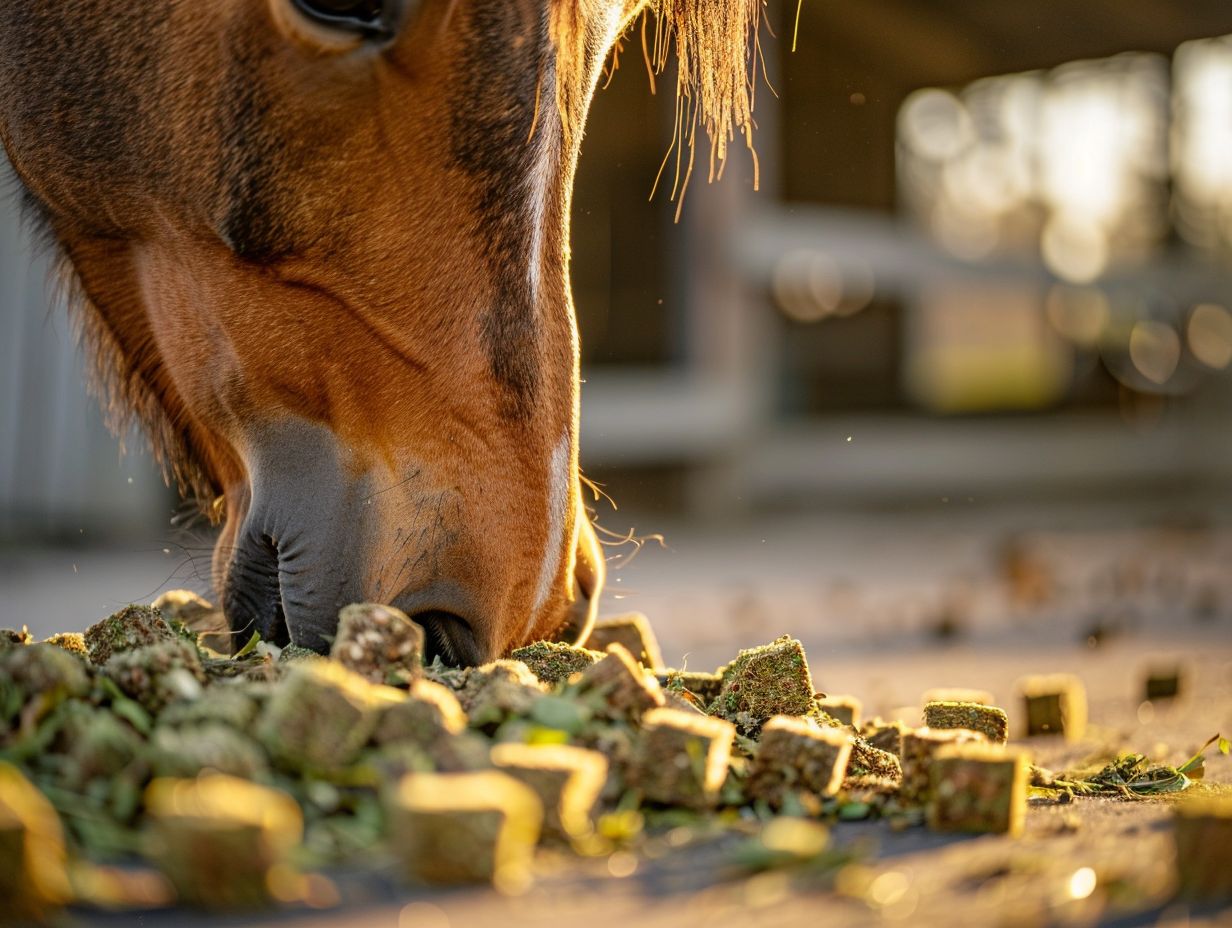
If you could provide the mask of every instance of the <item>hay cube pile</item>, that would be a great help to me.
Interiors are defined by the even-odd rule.
[[[130,606],[96,624],[85,634],[36,644],[25,631],[0,632],[0,896],[26,918],[49,918],[80,891],[66,879],[70,866],[139,851],[182,905],[217,910],[251,909],[301,898],[314,877],[297,869],[395,859],[402,879],[427,884],[489,883],[504,893],[522,892],[534,879],[537,844],[550,841],[558,854],[606,855],[681,820],[730,827],[756,820],[889,818],[898,828],[926,822],[936,830],[1016,835],[1022,830],[1028,761],[1020,751],[1005,748],[1007,715],[980,692],[934,691],[923,712],[930,726],[914,730],[897,718],[862,721],[858,698],[817,695],[802,643],[786,636],[747,650],[713,672],[664,668],[647,625],[636,617],[606,624],[606,650],[538,641],[479,667],[423,665],[422,631],[398,610],[368,603],[345,608],[330,656],[255,643],[226,657],[187,628],[187,619],[216,615],[212,606],[186,597],[164,597],[162,608]],[[1175,836],[1193,898],[1223,898],[1226,868],[1203,867],[1197,848],[1225,840],[1227,808],[1179,807]],[[1043,721],[1033,727],[1075,737],[1086,718],[1080,683],[1051,676],[1025,686]],[[766,829],[762,852],[790,857],[773,836],[825,833],[823,825],[798,822]],[[1044,794],[1101,787],[1096,780],[1077,785],[1032,769]]]

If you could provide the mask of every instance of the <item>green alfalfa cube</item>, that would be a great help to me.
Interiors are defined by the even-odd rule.
[[[612,644],[619,644],[629,651],[633,658],[648,669],[655,670],[664,666],[660,647],[647,617],[639,613],[630,613],[625,615],[601,620],[596,623],[586,643],[588,647],[600,652],[605,651]]]
[[[463,773],[418,773],[405,776],[386,797],[389,845],[407,878],[415,882],[438,885],[490,883],[502,892],[513,893],[525,890],[532,880],[534,850],[542,829],[543,807],[534,790],[505,773],[492,770]]]
[[[524,662],[541,683],[551,686],[566,680],[573,674],[584,670],[604,657],[601,652],[557,642],[541,641],[512,651],[509,659]]]
[[[642,667],[622,644],[615,643],[608,646],[605,657],[583,671],[573,691],[591,699],[597,712],[608,718],[637,718],[646,712],[664,705],[664,696],[656,678]]]
[[[902,779],[902,768],[899,756],[895,753],[877,748],[864,738],[856,735],[853,739],[852,749],[846,772],[846,778],[853,779],[874,778],[899,784]]]
[[[259,778],[268,771],[269,761],[264,749],[252,738],[243,732],[220,722],[214,721],[178,727],[159,725],[152,734],[148,751],[148,761],[155,777],[185,778],[194,777],[206,772],[219,773],[250,780]]]
[[[452,689],[463,709],[467,713],[471,726],[478,729],[493,730],[509,718],[527,715],[535,703],[545,695],[546,689],[525,664],[519,661],[501,659],[476,667],[472,667],[441,678],[450,682],[446,687]]]
[[[569,745],[504,743],[493,746],[490,757],[493,766],[534,790],[545,808],[544,832],[556,838],[573,839],[583,837],[592,830],[592,814],[606,782],[608,771],[608,760],[599,752]]]
[[[348,669],[374,684],[394,683],[408,683],[422,675],[422,662],[424,647],[424,630],[399,609],[385,605],[364,603],[348,605],[340,611],[337,632],[331,648],[331,657]]]
[[[902,734],[908,727],[900,720],[886,720],[879,717],[865,723],[861,731],[861,736],[873,747],[901,758],[902,750]]]
[[[1199,903],[1224,904],[1232,902],[1232,796],[1203,795],[1182,799],[1174,805],[1173,834],[1176,851],[1176,874],[1179,895],[1186,900]]]
[[[97,665],[106,664],[114,654],[177,639],[177,634],[168,623],[160,610],[151,606],[129,605],[92,626],[83,634],[91,662]]]
[[[1148,668],[1145,674],[1143,691],[1144,699],[1148,701],[1156,701],[1174,699],[1181,695],[1186,677],[1186,668],[1177,662],[1169,665],[1160,664]]]
[[[704,705],[709,706],[719,694],[722,684],[722,677],[719,673],[699,672],[672,669],[655,675],[665,692],[682,692],[686,691],[694,696]]]
[[[646,712],[641,718],[641,733],[637,740],[630,779],[647,801],[695,809],[708,809],[716,803],[727,773],[735,731],[734,726],[723,720],[669,708],[655,708]]]
[[[930,794],[927,806],[927,823],[932,830],[944,832],[995,833],[1019,836],[1025,823],[1028,770],[1027,757],[1021,752],[998,744],[949,744],[936,750],[930,770]]]
[[[249,730],[268,698],[267,685],[244,682],[207,686],[198,698],[190,701],[180,701],[167,706],[159,716],[158,723],[160,727],[168,726],[172,727],[216,723],[241,731]]]
[[[70,790],[84,791],[94,782],[109,780],[121,776],[127,768],[141,766],[140,778],[144,779],[145,741],[131,725],[109,709],[97,708],[85,701],[74,700],[63,705],[58,713],[59,728],[49,752],[57,755],[56,774],[58,784]]]
[[[991,743],[1004,744],[1008,741],[1008,718],[1004,710],[994,706],[989,706],[977,703],[957,702],[934,702],[924,705],[923,714],[925,726],[933,730],[952,729],[963,729],[981,732]]]
[[[1068,741],[1078,741],[1084,737],[1087,720],[1087,700],[1084,686],[1078,677],[1068,674],[1025,676],[1018,684],[1022,694],[1025,724],[1025,731],[1028,736],[1043,735],[1061,735]]]
[[[103,668],[103,673],[110,679],[130,698],[139,703],[150,712],[157,714],[175,701],[196,699],[201,695],[207,680],[197,649],[191,643],[179,638],[161,640],[150,645],[114,652]]]
[[[978,743],[987,743],[986,737],[981,733],[963,729],[951,729],[937,730],[923,728],[904,731],[901,737],[902,754],[900,759],[902,771],[900,798],[907,805],[924,805],[931,793],[931,768],[937,752],[942,748],[953,744]]]
[[[0,686],[13,689],[15,705],[27,704],[34,699],[38,698],[45,712],[66,699],[86,697],[91,688],[91,670],[81,659],[56,645],[43,643],[16,647],[0,652]]]
[[[146,859],[163,873],[175,890],[178,901],[192,907],[219,910],[258,908],[272,903],[270,874],[288,866],[288,856],[301,840],[303,823],[299,805],[289,796],[277,790],[229,776],[213,774],[187,779],[155,779],[145,792],[147,830],[145,846]]]
[[[798,716],[808,713],[814,702],[814,690],[808,665],[801,642],[788,636],[783,636],[766,645],[741,651],[736,658],[721,671],[723,680],[719,694],[709,708],[709,713],[734,722],[744,734],[756,735],[765,721],[776,715]]]
[[[467,716],[453,692],[441,685],[426,679],[419,679],[412,684],[405,700],[390,703],[382,708],[373,734],[377,744],[412,744],[427,751],[446,738],[460,734],[467,728]]]
[[[824,712],[832,718],[847,726],[858,729],[861,723],[862,703],[857,697],[850,695],[818,695],[814,698],[814,706]]]
[[[778,809],[790,793],[802,791],[824,797],[833,796],[841,788],[851,755],[854,739],[851,733],[841,728],[820,726],[800,718],[776,715],[764,725],[745,788],[751,798],[763,800]]]
[[[255,726],[256,735],[267,751],[280,765],[293,770],[336,770],[350,764],[371,735],[384,708],[405,699],[406,695],[397,689],[372,683],[332,661],[294,663],[267,702]]]

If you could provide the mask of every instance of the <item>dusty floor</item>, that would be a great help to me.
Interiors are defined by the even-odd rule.
[[[1023,741],[1041,765],[1061,767],[1106,750],[1131,749],[1177,764],[1217,730],[1232,735],[1232,588],[1225,565],[1232,562],[1232,535],[1221,531],[1115,525],[1084,519],[1077,528],[1053,520],[991,519],[961,515],[911,521],[778,519],[729,537],[697,529],[669,533],[669,549],[649,548],[612,577],[612,609],[637,608],[653,617],[668,663],[709,670],[742,647],[788,632],[805,641],[818,689],[861,696],[867,713],[910,717],[923,691],[936,685],[986,688],[1017,719],[1016,681],[1022,674],[1064,671],[1079,673],[1089,690],[1092,726],[1086,742],[1070,747],[1045,738]],[[850,868],[809,878],[777,870],[751,877],[731,869],[731,854],[740,836],[683,843],[681,833],[666,833],[636,856],[609,861],[544,858],[539,881],[527,895],[509,900],[484,890],[409,892],[382,878],[337,874],[342,908],[280,913],[269,924],[437,928],[491,924],[682,925],[836,925],[1232,925],[1232,909],[1193,911],[1167,902],[1172,861],[1168,803],[1086,800],[1065,806],[1033,804],[1024,838],[950,838],[916,829],[895,833],[885,823],[847,823],[833,829],[832,843],[857,857]],[[0,624],[28,622],[38,634],[82,626],[118,602],[154,594],[158,585],[187,586],[166,567],[178,557],[158,551],[124,557],[74,552],[7,560],[0,581]],[[1019,544],[1050,583],[1049,595],[1032,604],[1011,596],[1005,582],[1006,524],[1024,525]],[[248,925],[253,918],[221,919],[157,912],[141,916],[74,913],[82,925]],[[1142,673],[1147,666],[1178,663],[1186,667],[1186,694],[1171,703],[1141,704]],[[1232,784],[1232,759],[1209,754],[1206,784]]]

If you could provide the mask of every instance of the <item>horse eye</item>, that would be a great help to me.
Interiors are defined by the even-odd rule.
[[[369,38],[386,38],[392,34],[392,0],[292,0],[293,5],[306,16],[322,24],[359,33]]]

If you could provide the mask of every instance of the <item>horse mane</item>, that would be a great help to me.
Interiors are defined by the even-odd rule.
[[[641,45],[654,92],[655,77],[664,73],[673,59],[676,63],[676,106],[675,133],[655,183],[656,190],[669,163],[675,161],[672,197],[681,203],[694,170],[699,126],[709,139],[709,180],[721,177],[727,161],[729,144],[740,138],[753,155],[756,187],[757,161],[752,142],[756,66],[760,53],[758,33],[766,0],[647,0],[633,16],[641,15]],[[552,19],[553,38],[557,47],[557,102],[564,121],[566,144],[577,138],[587,101],[574,98],[591,90],[582,77],[588,57],[587,38],[579,25],[581,14],[578,8],[589,0],[557,0]],[[613,52],[615,68],[618,46]]]

